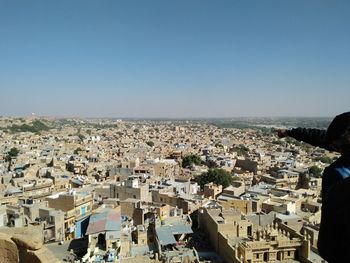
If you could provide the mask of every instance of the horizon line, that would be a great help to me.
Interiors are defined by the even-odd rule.
[[[277,116],[268,116],[270,115],[262,116],[246,115],[225,117],[223,116],[212,116],[206,117],[202,116],[182,117],[155,116],[144,117],[126,116],[122,117],[120,116],[114,117],[116,116],[101,116],[97,117],[87,116],[75,116],[61,115],[63,116],[57,115],[33,115],[0,115],[0,118],[39,118],[46,119],[44,118],[65,119],[116,119],[127,120],[131,119],[144,120],[194,120],[217,119],[236,119],[243,118],[241,119],[258,118],[272,118],[270,119],[276,118],[280,119],[281,118],[331,118],[335,116],[314,116],[310,115],[298,116],[285,116],[281,115]]]

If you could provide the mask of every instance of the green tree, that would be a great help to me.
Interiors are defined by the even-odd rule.
[[[10,150],[5,157],[5,161],[9,163],[8,166],[8,171],[12,170],[11,169],[11,162],[12,158],[14,158],[18,156],[19,152],[20,151],[16,148],[14,147],[10,149]]]
[[[271,143],[278,145],[282,145],[285,143],[283,141],[279,140],[275,140]]]
[[[208,167],[209,168],[217,168],[218,167],[217,163],[213,160],[208,160],[206,163],[206,164]]]
[[[323,157],[318,157],[314,158],[314,161],[320,161],[326,164],[328,164],[332,163],[332,159],[330,157],[326,156],[321,156]]]
[[[182,166],[183,168],[187,168],[193,165],[193,164],[198,165],[200,165],[202,162],[201,158],[200,157],[200,156],[193,154],[191,155],[185,156],[182,161]]]
[[[309,173],[315,177],[321,177],[323,170],[320,168],[316,166],[311,166],[309,169]]]
[[[287,143],[296,145],[297,146],[302,146],[303,144],[302,142],[298,141],[295,139],[291,137],[287,137],[284,139]]]
[[[84,151],[79,147],[74,150],[74,154],[78,155],[80,153],[78,152]]]
[[[248,156],[249,149],[246,147],[242,145],[238,146],[235,146],[230,149],[230,152],[236,152],[238,156],[248,157],[246,156]]]
[[[7,155],[8,157],[13,158],[17,157],[19,153],[19,150],[17,148],[13,147],[14,148],[11,148]]]
[[[223,145],[219,142],[215,144],[215,147],[219,148],[223,148]]]
[[[209,169],[208,172],[202,174],[196,177],[195,180],[202,188],[205,184],[212,182],[218,185],[222,185],[224,189],[225,188],[228,187],[233,182],[233,178],[230,173],[225,170],[216,168],[212,169]]]
[[[146,144],[151,147],[155,146],[154,145],[154,142],[152,141],[147,141]]]
[[[26,132],[39,133],[42,131],[47,131],[51,128],[42,121],[39,120],[35,120],[29,124],[13,125],[7,128],[13,133],[20,132]]]

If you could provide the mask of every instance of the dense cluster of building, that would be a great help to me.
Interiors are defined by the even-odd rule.
[[[0,118],[0,254],[9,262],[121,262],[224,262],[231,263],[284,262],[322,262],[316,249],[322,201],[320,197],[321,179],[309,168],[318,167],[321,171],[327,164],[319,157],[326,156],[330,159],[337,157],[325,151],[292,141],[279,140],[266,129],[223,129],[203,122],[82,120],[50,121],[50,129],[38,132],[12,132],[10,126],[30,125],[32,119]],[[235,180],[227,187],[211,182],[201,186],[193,179],[208,171],[209,167],[226,170]],[[183,159],[190,155],[200,156],[202,163],[183,167]]]

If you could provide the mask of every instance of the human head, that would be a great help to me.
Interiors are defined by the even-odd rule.
[[[346,152],[350,152],[350,112],[346,112],[336,116],[332,121],[327,130],[326,135],[326,141],[331,145],[338,151],[342,153]]]

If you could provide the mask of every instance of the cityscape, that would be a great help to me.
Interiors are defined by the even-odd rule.
[[[350,263],[350,113],[349,108],[350,88],[350,0],[304,0],[102,0],[0,0],[0,263],[238,263]]]
[[[32,115],[25,118],[1,117],[0,122],[0,170],[1,174],[0,221],[1,249],[7,249],[6,262],[235,262],[324,262],[317,253],[318,232],[321,216],[321,172],[338,155],[289,138],[279,139],[271,125],[277,126],[286,123],[298,124],[298,119],[255,120],[256,126],[251,119],[229,120],[133,120],[111,119],[66,119],[42,118]],[[314,118],[315,127],[327,128],[327,119]],[[221,128],[223,122],[227,126],[242,128]]]

